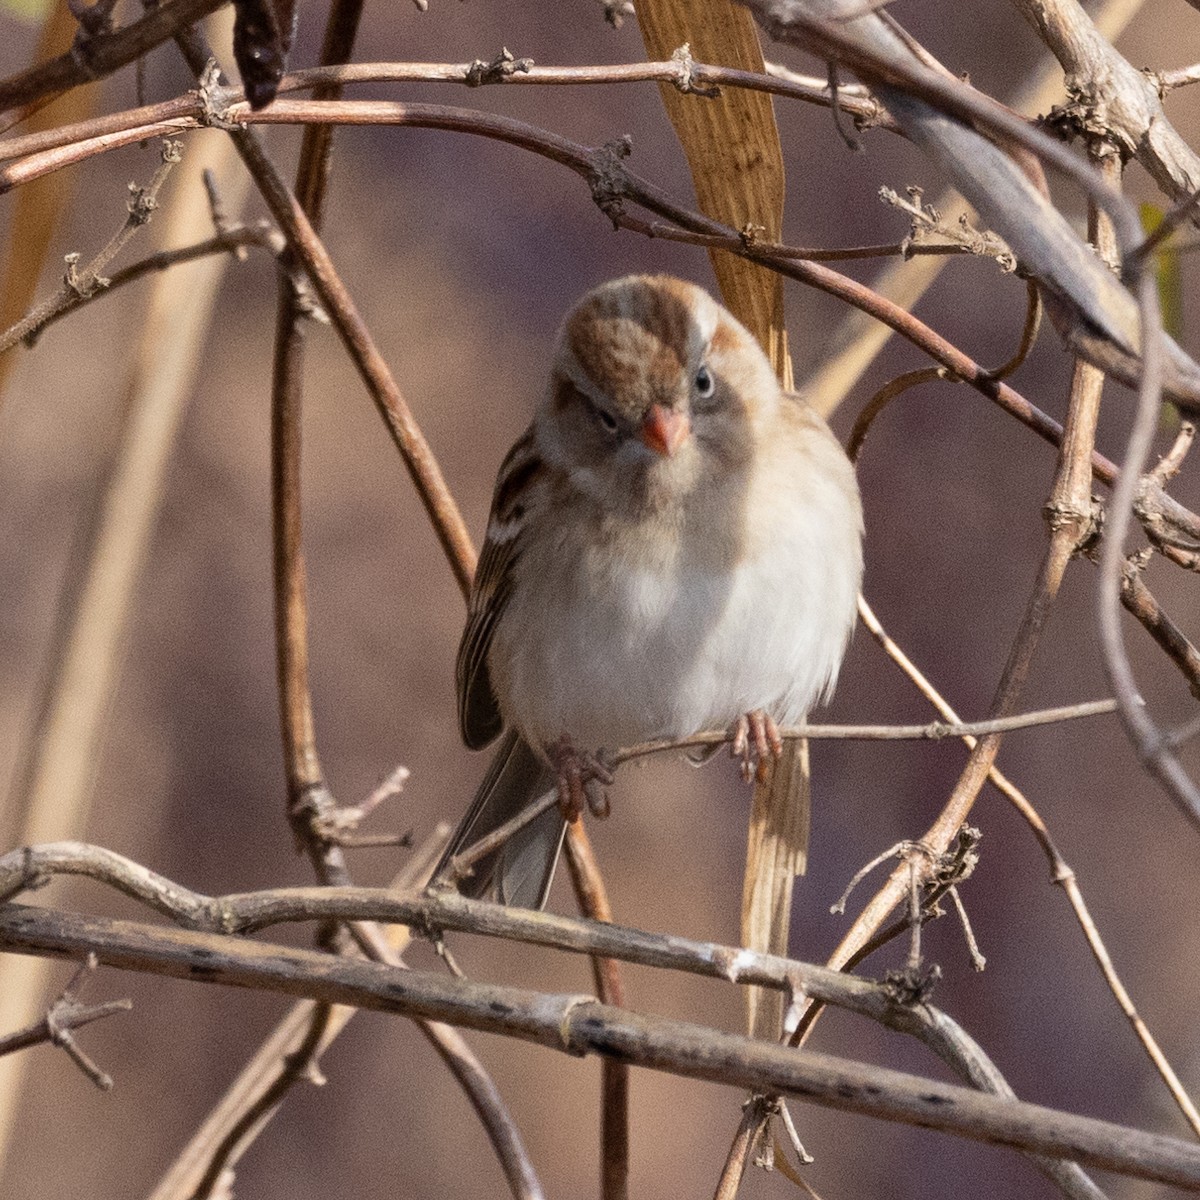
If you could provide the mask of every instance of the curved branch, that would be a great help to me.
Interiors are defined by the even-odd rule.
[[[71,51],[0,81],[0,111],[5,111],[104,77],[133,61],[222,6],[227,0],[166,0],[129,25],[111,32],[91,34],[77,39]]]
[[[588,996],[551,995],[348,960],[294,948],[9,904],[0,911],[0,945],[19,953],[79,957],[91,952],[108,965],[206,982],[268,990],[497,1032],[574,1055],[598,1053],[682,1076],[800,1098],[836,1109],[922,1126],[1200,1191],[1200,1147],[1170,1138],[822,1054],[760,1042],[681,1021],[634,1013],[602,1004]]]

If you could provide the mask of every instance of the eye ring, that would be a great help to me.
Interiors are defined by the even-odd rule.
[[[715,381],[707,365],[702,364],[697,371],[694,382],[697,395],[703,399],[710,398],[715,392]]]
[[[617,419],[613,415],[603,408],[597,405],[592,406],[594,415],[599,425],[609,434],[616,433],[619,427]]]

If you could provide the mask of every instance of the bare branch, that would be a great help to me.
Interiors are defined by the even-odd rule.
[[[81,957],[91,952],[109,965],[201,981],[274,991],[498,1032],[573,1055],[600,1053],[688,1077],[790,1096],[840,1109],[923,1126],[1200,1191],[1200,1147],[1170,1138],[807,1051],[767,1044],[683,1022],[616,1009],[585,996],[554,996],[345,960],[295,948],[247,942],[239,939],[10,905],[0,911],[0,946],[21,953]]]
[[[43,1018],[23,1029],[0,1038],[0,1057],[48,1041],[63,1049],[84,1074],[102,1091],[112,1090],[113,1081],[79,1046],[73,1035],[73,1031],[97,1020],[132,1009],[132,1001],[128,999],[113,1000],[92,1005],[81,1004],[77,999],[79,989],[86,976],[95,970],[97,963],[94,955],[88,955],[72,976]]]
[[[843,62],[869,83],[914,142],[941,166],[988,223],[1012,246],[1025,271],[1037,278],[1055,304],[1051,312],[1070,346],[1119,378],[1132,380],[1140,376],[1134,360],[1140,352],[1140,304],[1079,239],[1062,215],[1010,154],[979,131],[986,129],[1012,149],[1019,148],[1072,179],[1113,221],[1123,254],[1132,253],[1143,237],[1135,210],[1119,193],[1060,143],[1030,129],[1023,119],[959,81],[929,67],[913,49],[912,40],[881,14],[863,15],[855,0],[819,4],[811,0],[743,0],[768,32],[831,61]],[[1200,369],[1171,342],[1164,361],[1164,378],[1186,406],[1198,403],[1185,395],[1200,386]],[[1096,344],[1093,330],[1103,330],[1107,345]],[[850,15],[860,18],[849,23],[838,18]]]
[[[86,267],[80,270],[78,266],[80,254],[67,255],[67,271],[62,288],[53,296],[37,305],[28,315],[0,335],[0,354],[10,349],[18,342],[32,338],[51,320],[108,287],[112,282],[101,274],[135,233],[150,221],[158,204],[158,195],[172,169],[182,158],[182,146],[180,142],[165,141],[162,148],[161,161],[149,184],[144,187],[131,184],[126,218],[120,229]]]
[[[1184,141],[1163,110],[1160,93],[1153,80],[1132,65],[1100,34],[1078,0],[1016,0],[1016,6],[1058,59],[1067,80],[1068,104],[1052,112],[1050,120],[1062,128],[1117,145],[1125,158],[1133,157],[1146,169],[1166,195],[1177,201],[1193,194],[1200,185],[1200,159]]]
[[[97,33],[77,41],[70,52],[0,81],[0,112],[31,103],[41,98],[103,77],[134,60],[220,7],[225,0],[169,0],[148,10],[144,16],[119,30]]]
[[[1116,712],[1116,701],[1105,699],[977,722],[955,723],[933,722],[917,725],[849,725],[807,724],[780,728],[779,733],[784,740],[936,740],[971,737],[1008,732]],[[732,742],[734,735],[727,730],[701,732],[681,739],[649,742],[618,750],[610,756],[612,763],[618,764],[651,754],[675,750],[717,746]]]

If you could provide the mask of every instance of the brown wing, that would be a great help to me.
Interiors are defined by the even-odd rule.
[[[485,541],[474,579],[467,622],[458,651],[456,671],[460,733],[466,745],[473,750],[484,747],[499,734],[503,726],[499,705],[491,686],[487,661],[493,634],[511,594],[514,565],[520,554],[531,487],[544,466],[533,443],[532,430],[528,430],[511,449],[499,470]]]

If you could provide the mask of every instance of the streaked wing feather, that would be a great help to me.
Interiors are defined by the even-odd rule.
[[[516,442],[500,467],[485,539],[473,585],[467,623],[459,647],[456,670],[460,732],[467,747],[480,750],[501,733],[503,721],[491,684],[487,662],[493,634],[511,594],[513,566],[520,553],[523,527],[534,480],[543,468],[530,429]]]

